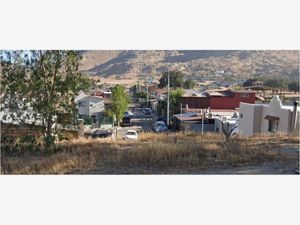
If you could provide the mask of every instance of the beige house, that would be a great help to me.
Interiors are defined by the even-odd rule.
[[[250,136],[255,134],[280,133],[294,133],[299,134],[299,115],[300,109],[296,101],[293,106],[283,106],[278,96],[274,96],[269,105],[261,104],[254,104],[240,103],[239,116],[239,120],[238,124],[239,134],[243,136]]]

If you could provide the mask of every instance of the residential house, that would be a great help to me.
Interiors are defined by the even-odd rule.
[[[208,113],[208,117],[214,119],[215,119],[215,132],[221,132],[222,130],[222,124],[227,123],[229,123],[231,128],[237,125],[238,121],[238,109],[209,109]]]
[[[278,96],[274,96],[269,104],[255,104],[241,103],[239,111],[239,134],[245,136],[249,136],[257,134],[270,134],[279,132],[280,133],[294,133],[299,134],[299,113],[300,109],[295,101],[294,106],[284,106]]]
[[[240,102],[243,102],[253,104],[255,103],[255,91],[241,90],[226,90],[222,91],[212,91],[198,92],[194,91],[191,93],[185,93],[181,98],[181,105],[187,109],[192,109],[197,110],[206,108],[215,109],[235,109],[239,107]]]
[[[94,96],[98,96],[103,98],[107,98],[109,99],[111,97],[112,93],[111,91],[97,90],[91,90],[89,94],[89,95]]]
[[[185,113],[183,114],[179,114],[173,115],[171,122],[173,129],[182,131],[201,132],[202,132],[202,125],[203,127],[203,132],[214,132],[215,130],[215,120],[210,118],[205,118],[202,122],[203,114],[193,113]]]
[[[93,124],[95,125],[100,119],[103,115],[103,112],[105,108],[104,104],[104,100],[102,97],[96,96],[91,96],[87,95],[82,92],[75,98],[75,102],[77,103],[78,109],[79,117],[83,119],[87,119],[88,117],[92,117],[93,119]]]
[[[260,88],[264,87],[264,82],[260,81],[253,81],[252,84],[253,87],[257,87]]]

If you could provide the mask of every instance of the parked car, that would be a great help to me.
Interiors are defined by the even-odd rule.
[[[111,137],[113,136],[113,132],[109,130],[97,130],[92,133],[92,138],[104,138]]]
[[[143,111],[144,114],[147,115],[151,115],[152,114],[152,110],[149,108],[144,108]]]
[[[168,130],[168,129],[166,125],[163,121],[156,121],[155,123],[154,121],[153,128],[155,132],[163,132]]]
[[[121,126],[124,126],[122,127],[127,126],[131,126],[131,118],[129,117],[123,117],[121,124]]]
[[[164,116],[160,116],[155,120],[158,121],[163,121],[166,125],[167,123],[167,118]]]
[[[124,140],[138,140],[138,135],[136,131],[134,130],[128,130],[125,135],[124,138]]]
[[[126,111],[125,113],[124,111],[124,117],[130,117],[134,114],[130,111]]]

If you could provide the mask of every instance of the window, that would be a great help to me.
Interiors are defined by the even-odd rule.
[[[85,107],[86,106],[86,102],[84,101],[79,101],[79,107]]]
[[[241,112],[240,114],[240,118],[243,118],[243,114]]]
[[[278,127],[278,120],[269,120],[268,129],[269,132],[275,133],[277,131]]]
[[[240,97],[249,97],[249,93],[242,93],[241,92]]]

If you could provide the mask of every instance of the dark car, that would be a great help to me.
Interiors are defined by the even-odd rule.
[[[163,121],[166,125],[167,123],[167,118],[164,116],[160,116],[155,120],[158,121]]]
[[[111,137],[113,133],[112,131],[106,130],[97,130],[92,133],[92,138],[104,138]]]
[[[147,115],[152,115],[152,110],[149,108],[144,108],[143,111],[144,114]]]
[[[121,126],[131,126],[131,118],[129,117],[123,117],[121,124]]]

